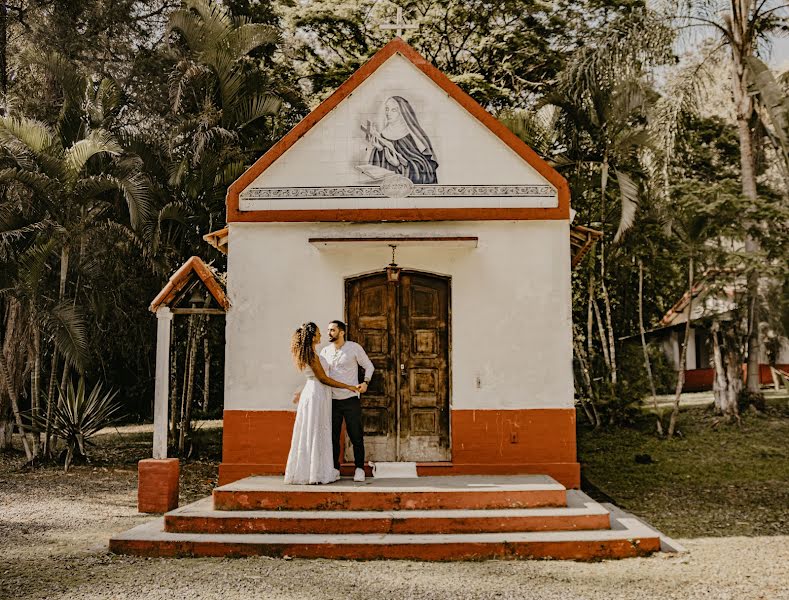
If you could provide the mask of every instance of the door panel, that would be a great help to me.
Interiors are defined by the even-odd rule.
[[[387,284],[384,272],[346,281],[346,297],[348,338],[361,344],[374,364],[376,369],[367,393],[362,396],[366,455],[372,461],[440,461],[449,459],[449,279],[412,272],[402,272],[399,285]],[[351,446],[346,440],[346,461],[352,458]]]
[[[440,461],[449,459],[449,327],[449,287],[447,279],[416,273],[403,273],[399,287],[400,311],[399,326],[401,379],[400,394],[400,432],[399,459],[406,461]]]
[[[347,307],[348,339],[355,341],[362,346],[376,369],[367,391],[362,397],[362,417],[365,440],[365,452],[368,460],[396,461],[396,437],[395,392],[394,315],[396,311],[396,295],[386,281],[385,274],[347,281],[346,286],[346,303]],[[345,459],[351,462],[353,456],[350,440],[346,437]]]

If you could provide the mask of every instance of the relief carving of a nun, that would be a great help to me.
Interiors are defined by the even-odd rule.
[[[369,146],[368,164],[407,177],[413,184],[437,184],[436,170],[439,166],[430,139],[420,125],[413,109],[408,101],[400,96],[392,96],[386,100],[384,108],[384,124],[381,130],[369,121],[362,128],[366,133]],[[373,175],[362,167],[363,172]]]

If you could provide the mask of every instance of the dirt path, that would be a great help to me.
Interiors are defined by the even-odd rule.
[[[61,599],[245,599],[249,598],[321,600],[326,599],[504,599],[575,600],[618,599],[789,599],[789,536],[746,538],[707,538],[680,540],[691,552],[685,555],[657,555],[649,558],[589,563],[561,561],[485,562],[475,563],[347,562],[267,559],[148,559],[109,555],[106,549],[110,535],[151,518],[136,513],[136,473],[132,467],[125,469],[79,468],[67,475],[52,469],[28,474],[0,472],[0,599],[56,598]]]

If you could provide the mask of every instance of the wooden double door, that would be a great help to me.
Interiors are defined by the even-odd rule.
[[[346,316],[349,339],[361,344],[375,366],[375,372],[367,392],[362,395],[363,424],[367,459],[373,461],[407,461],[428,462],[450,460],[449,403],[450,365],[449,358],[450,278],[423,273],[403,270],[398,283],[388,283],[384,272],[346,280]],[[349,445],[346,449],[346,458],[350,460],[352,454]]]

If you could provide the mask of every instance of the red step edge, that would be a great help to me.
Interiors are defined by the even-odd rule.
[[[375,517],[322,519],[318,518],[279,518],[274,515],[262,517],[226,517],[192,516],[180,514],[165,514],[165,531],[175,533],[235,534],[256,533],[283,534],[293,533],[304,534],[360,534],[364,533],[387,534],[438,534],[551,531],[597,530],[610,528],[610,514],[588,515],[512,516],[427,517],[387,516]]]
[[[391,492],[372,492],[314,491],[310,492],[265,490],[261,491],[223,490],[216,488],[213,492],[214,510],[339,510],[362,511],[452,509],[479,509],[557,507],[566,507],[566,490],[469,491]]]

